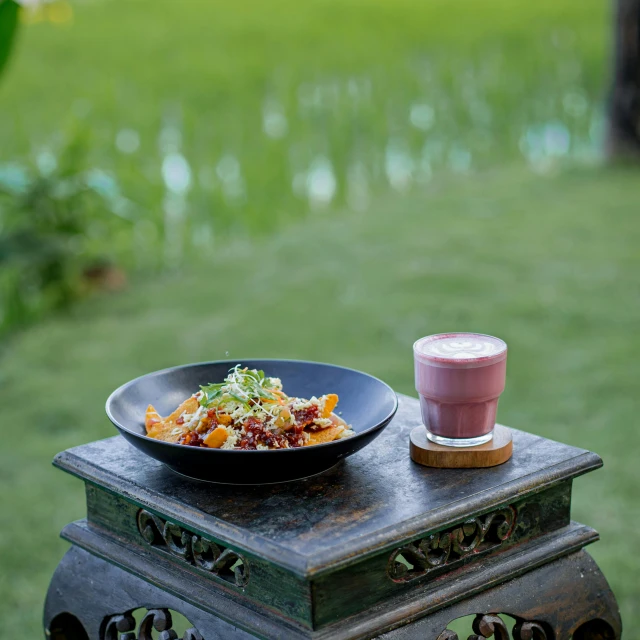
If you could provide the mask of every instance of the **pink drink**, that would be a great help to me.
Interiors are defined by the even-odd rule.
[[[414,345],[414,353],[416,388],[420,396],[423,423],[427,429],[427,436],[434,442],[451,446],[474,446],[491,440],[496,418],[499,397],[505,388],[507,345],[500,339],[487,335],[468,333],[454,333],[428,336],[417,341]]]

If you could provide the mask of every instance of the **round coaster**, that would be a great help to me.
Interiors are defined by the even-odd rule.
[[[493,439],[489,442],[475,447],[450,447],[437,444],[427,439],[426,428],[422,425],[414,428],[410,435],[410,454],[413,461],[424,466],[440,468],[482,468],[495,466],[504,463],[512,457],[512,434],[510,429],[502,425],[495,424]]]

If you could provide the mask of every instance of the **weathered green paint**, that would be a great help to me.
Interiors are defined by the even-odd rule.
[[[422,576],[403,583],[393,582],[388,575],[388,561],[393,550],[407,543],[424,539],[438,531],[427,531],[367,559],[360,561],[356,560],[350,565],[313,581],[314,625],[319,627],[375,605],[403,592],[415,590],[418,585],[438,579],[446,579],[448,573],[454,578],[459,570],[490,555],[499,554],[517,545],[521,545],[534,538],[567,526],[570,521],[571,482],[567,481],[527,499],[511,503],[516,512],[515,528],[507,541],[498,544],[483,552],[473,553],[458,561],[438,569],[432,570]],[[469,514],[470,518],[484,514]]]
[[[217,544],[242,553],[250,563],[251,578],[245,588],[239,589],[218,577],[195,567],[190,567],[193,571],[214,581],[239,590],[246,597],[255,601],[258,606],[265,605],[278,611],[283,615],[309,626],[321,626],[365,609],[404,591],[414,589],[416,584],[435,579],[443,574],[457,570],[489,554],[500,553],[513,546],[568,525],[570,520],[571,481],[564,481],[556,486],[511,504],[516,514],[513,532],[508,540],[423,575],[405,583],[395,582],[388,577],[388,566],[390,555],[395,549],[408,543],[424,539],[438,531],[422,531],[408,540],[401,540],[365,559],[354,558],[350,563],[316,579],[303,579],[271,562],[265,561],[235,545],[227,545],[206,532],[174,519],[170,521]],[[126,499],[88,484],[86,488],[89,525],[99,527],[102,535],[120,537],[133,549],[147,547],[140,533],[136,519],[141,507]],[[181,558],[168,555],[170,562],[185,565]],[[454,526],[484,513],[470,514]],[[158,510],[152,510],[156,515],[166,520],[167,515]],[[157,552],[167,555],[166,551],[153,549]]]
[[[222,546],[242,552],[250,564],[250,580],[244,588],[240,588],[208,572],[191,565],[163,550],[150,548],[145,542],[138,529],[137,518],[140,506],[88,483],[86,487],[87,505],[87,519],[89,526],[97,528],[101,536],[120,538],[131,552],[143,553],[150,549],[154,553],[161,555],[165,560],[182,567],[188,566],[189,570],[211,581],[221,589],[230,591],[254,601],[259,606],[264,606],[276,610],[286,617],[296,621],[308,627],[312,626],[311,586],[308,582],[296,575],[239,548],[233,545],[228,545],[203,531],[174,519],[170,521]],[[161,518],[167,519],[166,515],[156,509],[152,511]]]

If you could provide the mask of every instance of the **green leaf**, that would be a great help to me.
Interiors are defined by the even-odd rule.
[[[17,31],[18,25],[19,5],[13,0],[0,0],[0,77],[9,58]]]
[[[250,409],[250,400],[263,399],[276,400],[276,396],[263,387],[266,377],[263,371],[245,370],[239,364],[229,370],[229,374],[222,383],[213,383],[200,387],[203,395],[200,401],[201,406],[209,407],[216,399],[221,401],[232,399],[238,402],[246,408]],[[237,385],[244,397],[232,391],[233,385]]]
[[[200,387],[203,394],[200,400],[200,405],[204,407],[208,406],[216,399],[222,394],[222,388],[224,385],[224,383],[216,383]]]
[[[249,405],[247,401],[239,396],[232,392],[227,392],[228,395],[242,405],[248,408],[249,408]]]

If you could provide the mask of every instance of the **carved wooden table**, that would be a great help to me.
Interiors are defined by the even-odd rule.
[[[44,622],[48,635],[55,640],[168,640],[179,637],[172,628],[171,610],[182,613],[193,627],[183,634],[183,640],[238,640],[252,638],[335,640],[356,638],[454,640],[458,636],[446,628],[453,619],[477,613],[471,638],[534,640],[620,639],[621,625],[617,605],[603,575],[583,547],[599,538],[594,530],[570,520],[572,478],[602,466],[595,454],[515,430],[513,459],[492,469],[449,470],[424,468],[410,461],[408,434],[419,421],[418,401],[401,396],[398,415],[378,439],[361,452],[322,475],[293,483],[247,488],[188,482],[134,450],[119,436],[68,450],[57,457],[54,464],[86,481],[87,519],[66,526],[61,535],[73,544],[57,568],[46,599]],[[507,628],[508,616],[515,618],[515,628]]]

